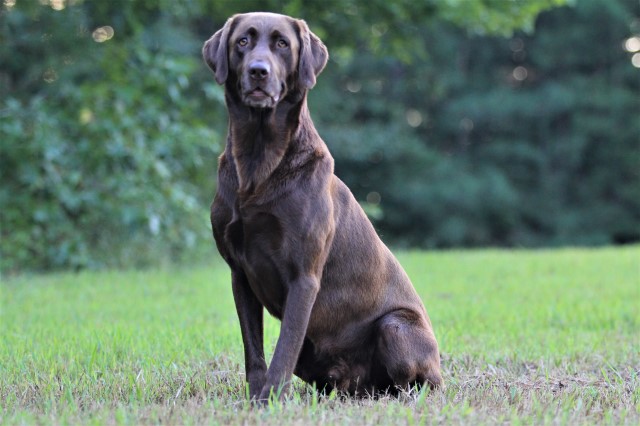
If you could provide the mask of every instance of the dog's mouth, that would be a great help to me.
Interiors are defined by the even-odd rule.
[[[247,93],[247,97],[253,100],[257,100],[258,101],[266,99],[272,97],[266,92],[260,88],[256,88]]]
[[[253,107],[266,108],[275,106],[278,102],[281,94],[272,94],[265,90],[259,87],[256,87],[244,93],[244,102],[248,105]]]
[[[260,82],[251,82],[244,80],[238,84],[238,89],[241,94],[242,102],[246,105],[255,108],[275,108],[278,103],[287,95],[287,87],[285,82],[275,80]]]

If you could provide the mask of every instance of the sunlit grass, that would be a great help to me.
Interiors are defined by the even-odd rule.
[[[581,423],[602,422],[637,424],[640,419],[640,246],[620,249],[575,249],[540,251],[495,251],[409,252],[398,255],[428,308],[441,348],[446,389],[430,393],[411,393],[398,398],[344,400],[335,394],[318,397],[311,388],[297,381],[290,401],[257,411],[245,403],[242,347],[226,266],[218,260],[207,266],[139,272],[91,272],[17,277],[2,281],[0,313],[0,423],[159,423],[200,424],[204,422],[264,424],[350,423],[355,424],[472,423]],[[271,354],[278,332],[278,323],[269,318],[266,324],[266,349]]]
[[[519,359],[570,357],[583,357],[593,353],[612,359],[626,359],[633,354],[638,355],[638,331],[640,326],[640,252],[637,248],[625,249],[584,249],[510,252],[496,251],[458,252],[424,254],[419,252],[405,254],[399,257],[419,290],[436,327],[443,352],[454,354],[463,353],[491,359],[506,357]],[[626,345],[615,341],[624,337],[636,337]]]

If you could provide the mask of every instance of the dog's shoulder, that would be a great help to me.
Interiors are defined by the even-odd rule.
[[[303,179],[306,181],[317,179],[327,179],[333,172],[334,161],[326,146],[323,141],[319,139],[312,142],[301,143],[296,147],[288,152],[283,159],[281,166],[276,171],[273,177],[276,179]]]

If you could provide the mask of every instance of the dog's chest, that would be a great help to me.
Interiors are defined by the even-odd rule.
[[[281,317],[282,308],[286,294],[285,284],[287,280],[286,264],[283,247],[284,236],[281,221],[274,215],[266,211],[249,210],[244,212],[235,211],[232,219],[226,226],[224,234],[225,241],[229,254],[242,269],[247,277],[251,289],[263,306],[274,316]]]

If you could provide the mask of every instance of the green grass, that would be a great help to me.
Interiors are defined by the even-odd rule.
[[[446,389],[429,393],[412,392],[397,398],[350,400],[333,394],[320,396],[297,380],[289,402],[257,410],[245,402],[241,342],[226,266],[217,260],[211,266],[140,272],[88,272],[5,278],[1,284],[0,325],[0,424],[119,424],[160,423],[183,424],[383,424],[478,423],[577,424],[583,423],[640,424],[640,246],[624,248],[572,249],[541,251],[469,251],[400,253],[399,258],[425,302],[441,346]],[[272,352],[279,330],[277,321],[267,320],[265,349]]]

